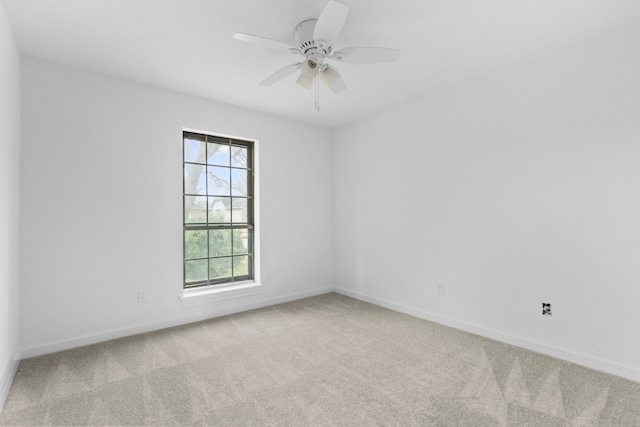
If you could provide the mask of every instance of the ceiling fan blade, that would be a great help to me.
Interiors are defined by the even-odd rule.
[[[268,77],[259,84],[265,86],[269,86],[283,79],[293,73],[301,67],[301,63],[296,63],[287,66],[277,71]]]
[[[398,60],[400,51],[397,49],[382,48],[374,47],[354,47],[352,48],[345,48],[335,52],[331,56],[331,58],[348,63],[376,63],[395,62]]]
[[[346,20],[348,14],[349,8],[347,5],[334,0],[330,0],[325,7],[317,20],[314,31],[313,37],[316,42],[322,41],[326,42],[326,46],[332,46],[335,40],[341,32]]]
[[[281,41],[276,40],[260,36],[253,35],[245,33],[237,33],[232,37],[238,40],[277,50],[284,51],[291,51],[293,48],[297,53],[300,50],[293,46]]]
[[[345,83],[341,76],[334,67],[328,65],[324,70],[321,75],[322,80],[327,86],[331,90],[335,93],[343,92],[346,88]]]

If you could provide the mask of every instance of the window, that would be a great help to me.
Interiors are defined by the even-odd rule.
[[[254,273],[253,174],[253,142],[190,132],[183,132],[184,240],[184,288],[226,284],[253,279]]]

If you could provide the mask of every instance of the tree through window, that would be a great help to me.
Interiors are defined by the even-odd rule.
[[[184,288],[215,285],[253,279],[254,236],[253,213],[253,142],[190,132],[183,132],[184,238]]]

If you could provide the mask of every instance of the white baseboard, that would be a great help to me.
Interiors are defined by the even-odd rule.
[[[622,377],[633,381],[640,382],[640,368],[611,361],[564,349],[513,335],[496,330],[480,326],[455,319],[439,315],[423,310],[399,304],[386,300],[335,287],[334,292],[363,301],[450,327],[509,344],[560,359],[586,367]]]
[[[383,307],[464,331],[557,358],[583,366],[615,375],[635,381],[640,383],[640,368],[623,364],[564,349],[499,331],[469,323],[405,305],[340,288],[327,287],[309,291],[292,294],[198,315],[149,323],[50,343],[39,346],[23,349],[20,355],[21,359],[38,356],[119,338],[181,325],[240,312],[251,310],[323,294],[334,292]],[[10,368],[5,378],[0,378],[0,403],[4,403],[19,363],[17,360]]]
[[[245,304],[219,310],[215,310],[202,314],[187,316],[155,322],[148,323],[120,329],[101,332],[96,334],[87,335],[49,343],[24,349],[20,352],[20,358],[25,359],[75,348],[124,337],[182,325],[240,312],[256,309],[305,298],[329,293],[334,291],[334,287],[327,287],[309,291],[290,294],[284,296],[267,299],[256,302]]]
[[[2,412],[12,384],[18,368],[20,360],[13,360],[15,361],[10,361],[4,370],[0,374],[0,412]]]

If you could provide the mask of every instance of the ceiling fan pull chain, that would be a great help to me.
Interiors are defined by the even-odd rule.
[[[315,98],[316,96],[315,105],[316,109],[319,113],[320,109],[320,84],[319,86],[320,80],[319,82],[320,78],[319,72],[316,76],[315,87],[316,91]]]

